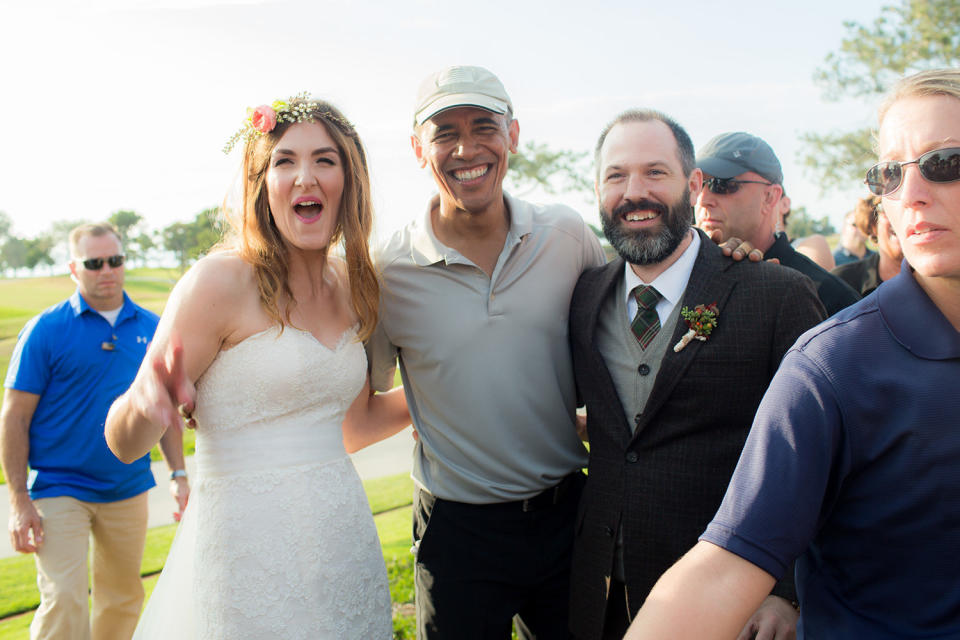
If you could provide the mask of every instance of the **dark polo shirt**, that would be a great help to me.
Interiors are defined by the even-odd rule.
[[[803,334],[784,359],[764,397],[720,510],[701,538],[728,549],[778,578],[796,558],[797,593],[801,604],[798,638],[901,640],[907,638],[960,638],[960,553],[960,485],[956,463],[960,458],[960,432],[957,428],[960,400],[955,384],[960,375],[960,334],[920,287],[906,261],[900,273],[861,302]]]
[[[866,296],[875,289],[883,282],[879,276],[879,254],[873,253],[862,260],[841,265],[832,270],[831,273],[840,278],[854,289],[859,291],[862,296]]]
[[[828,316],[832,316],[838,311],[860,300],[860,295],[846,283],[822,268],[806,256],[796,251],[791,245],[785,233],[779,231],[775,236],[775,242],[765,253],[765,259],[777,258],[781,265],[797,270],[813,280],[818,296],[826,309]]]

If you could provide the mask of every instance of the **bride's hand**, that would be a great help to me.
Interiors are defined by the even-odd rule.
[[[191,413],[194,407],[195,391],[185,372],[182,343],[176,334],[171,334],[170,339],[163,351],[158,350],[148,353],[148,362],[142,368],[126,395],[133,414],[153,425],[161,427],[163,431],[170,428],[182,432],[183,428],[182,415]]]
[[[184,422],[193,429],[197,425],[192,415],[195,406],[196,394],[195,386],[186,374],[183,345],[178,334],[172,333],[163,353],[157,353],[153,358],[150,369],[153,375],[144,380],[143,399],[147,401],[140,406],[150,421],[168,428],[172,427],[182,432]]]

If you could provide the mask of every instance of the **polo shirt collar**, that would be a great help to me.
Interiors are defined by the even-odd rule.
[[[438,240],[432,227],[431,211],[439,205],[439,194],[435,194],[430,200],[423,216],[412,227],[412,248],[411,257],[418,266],[428,266],[442,261],[448,264],[464,261],[461,254]],[[532,231],[533,225],[533,210],[530,204],[503,193],[510,217],[510,222],[505,247],[511,247]]]
[[[904,259],[899,276],[883,283],[876,291],[880,311],[886,325],[894,337],[900,344],[918,357],[934,360],[942,360],[960,357],[960,333],[955,329],[918,284],[908,263]]]
[[[88,311],[92,313],[98,313],[96,310],[92,309],[77,289],[69,299],[69,303],[73,311],[75,317],[80,315]],[[136,308],[124,290],[123,295],[123,304],[120,312],[117,317],[116,324],[129,317],[136,316]]]

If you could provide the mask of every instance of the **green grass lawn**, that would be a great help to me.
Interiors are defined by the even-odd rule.
[[[400,640],[415,638],[413,608],[413,559],[409,551],[411,544],[411,508],[414,482],[405,473],[392,476],[365,481],[364,485],[378,531],[387,567],[392,600],[394,604],[394,638]],[[25,639],[33,613],[40,600],[35,581],[36,572],[32,556],[20,555],[10,558],[0,559],[0,640]],[[149,529],[141,569],[148,600],[175,534],[177,524]]]

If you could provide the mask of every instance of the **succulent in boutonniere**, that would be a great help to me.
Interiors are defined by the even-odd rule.
[[[702,341],[706,341],[718,324],[718,309],[715,302],[708,305],[699,304],[692,311],[687,307],[682,307],[681,314],[684,319],[688,329],[673,349],[677,353],[684,348],[694,339]]]

